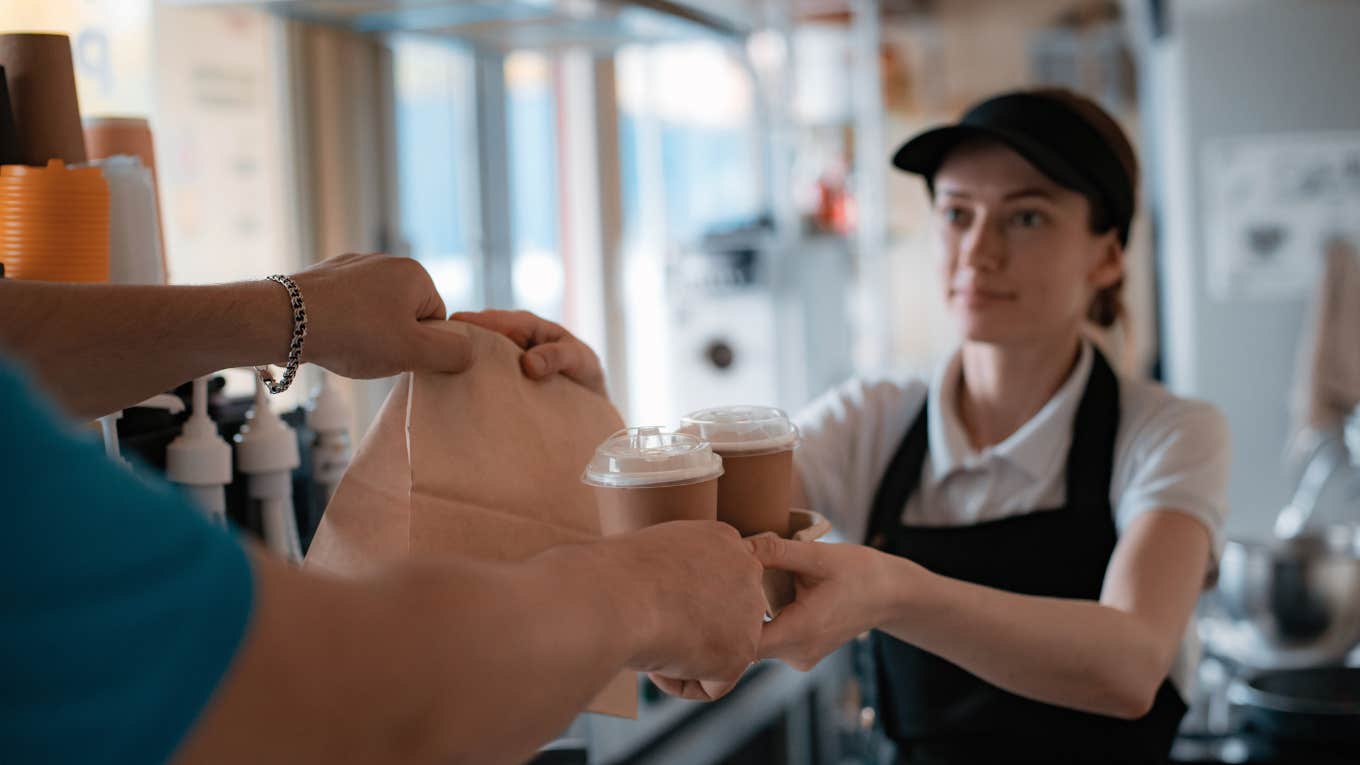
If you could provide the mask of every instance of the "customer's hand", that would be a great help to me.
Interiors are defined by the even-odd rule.
[[[607,397],[605,377],[598,358],[594,351],[564,328],[526,311],[487,310],[480,312],[456,312],[449,319],[467,322],[505,335],[525,351],[521,361],[522,370],[531,379],[542,379],[559,372],[595,393]]]
[[[327,260],[292,277],[303,295],[308,315],[308,331],[302,357],[346,377],[363,379],[382,377],[407,371],[460,372],[472,362],[470,342],[460,334],[421,323],[425,320],[445,320],[445,307],[427,271],[415,260],[374,254],[347,254]]]
[[[662,524],[634,533],[606,539],[599,545],[606,553],[608,579],[601,584],[622,597],[620,608],[635,615],[636,649],[628,668],[668,677],[701,678],[716,687],[730,687],[755,659],[766,605],[761,584],[763,569],[748,545],[731,526],[717,522],[687,521]]]

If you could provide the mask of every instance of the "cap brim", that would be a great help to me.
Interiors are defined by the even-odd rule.
[[[968,139],[985,138],[1002,143],[1018,153],[1048,177],[1068,188],[1082,189],[1089,185],[1064,157],[1032,141],[1025,136],[1001,129],[965,124],[957,124],[929,130],[916,136],[901,146],[892,156],[892,164],[901,170],[920,175],[931,181],[951,150],[960,143]]]

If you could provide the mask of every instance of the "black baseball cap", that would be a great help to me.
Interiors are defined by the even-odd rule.
[[[1052,180],[1087,197],[1106,224],[1118,230],[1121,243],[1126,245],[1135,206],[1138,168],[1133,149],[1115,120],[1091,100],[1064,89],[1046,89],[1005,93],[986,100],[970,108],[957,123],[928,130],[907,141],[895,153],[891,161],[897,168],[923,176],[933,188],[933,178],[950,152],[963,140],[982,137],[998,141],[1017,152]]]

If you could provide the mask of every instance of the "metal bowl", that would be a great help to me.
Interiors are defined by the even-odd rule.
[[[1324,534],[1263,543],[1228,541],[1223,553],[1217,587],[1219,601],[1231,619],[1246,626],[1253,654],[1271,657],[1269,663],[1277,667],[1301,667],[1340,663],[1360,642],[1360,549],[1354,529],[1337,526]]]
[[[1360,667],[1324,667],[1319,668],[1267,671],[1234,682],[1228,692],[1228,701],[1243,709],[1251,725],[1262,732],[1283,738],[1313,741],[1347,741],[1353,747],[1360,746]],[[1348,748],[1353,753],[1360,754],[1355,748]]]

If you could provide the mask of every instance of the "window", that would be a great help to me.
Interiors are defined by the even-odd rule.
[[[668,241],[690,245],[711,229],[749,221],[760,213],[763,203],[758,135],[753,110],[754,96],[749,74],[734,53],[711,41],[624,48],[617,57],[625,220],[631,240],[644,239],[656,233],[647,231],[647,222],[659,214]],[[646,209],[655,204],[655,214]]]
[[[397,180],[401,230],[406,252],[426,267],[450,310],[474,310],[485,307],[484,275],[475,238],[478,211],[475,118],[474,55],[450,43],[402,37],[392,40],[395,85]]]
[[[752,80],[736,52],[712,41],[627,47],[616,56],[625,251],[623,312],[629,329],[627,343],[628,415],[638,422],[671,422],[692,394],[705,389],[704,362],[685,353],[704,329],[687,320],[679,310],[683,301],[670,277],[675,256],[698,247],[706,233],[753,221],[765,207],[762,161]],[[751,327],[750,315],[724,314],[724,321]],[[765,398],[764,391],[748,391],[745,395]]]
[[[546,54],[535,52],[516,52],[507,57],[504,64],[508,131],[508,160],[510,173],[511,241],[513,250],[512,293],[515,306],[559,322],[565,321],[564,310],[565,272],[560,241],[557,103],[554,86],[554,61]]]

